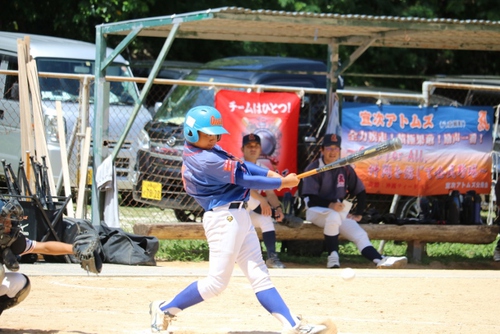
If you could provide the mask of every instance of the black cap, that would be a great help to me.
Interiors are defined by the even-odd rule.
[[[243,138],[242,142],[242,146],[244,146],[252,142],[255,142],[259,144],[259,145],[261,144],[261,140],[259,136],[255,134],[251,133],[252,134],[245,135]]]
[[[323,146],[330,146],[334,145],[340,147],[341,147],[341,136],[334,134],[325,134],[323,141]]]

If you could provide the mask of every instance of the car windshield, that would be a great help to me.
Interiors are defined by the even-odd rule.
[[[155,115],[153,120],[167,123],[171,123],[179,125],[183,123],[185,115],[192,107],[199,105],[205,105],[214,106],[214,87],[177,85],[169,93]],[[206,75],[198,73],[187,75],[184,80],[225,83],[231,83],[248,84],[248,82],[240,78],[221,76]]]
[[[56,101],[55,100],[78,102],[80,86],[80,80],[69,78],[48,78],[40,77],[40,88],[42,100]],[[76,60],[56,58],[37,58],[37,67],[39,72],[45,72],[69,74],[94,75],[95,62],[88,60]],[[110,82],[110,104],[132,105],[140,99],[134,82]],[[132,76],[130,70],[126,65],[116,63],[108,67],[106,74],[112,76],[119,76],[128,77]],[[90,102],[93,103],[93,91],[94,85],[92,82],[90,94]]]

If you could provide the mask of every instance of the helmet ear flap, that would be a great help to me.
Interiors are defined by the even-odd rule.
[[[187,141],[191,143],[195,143],[199,140],[199,136],[198,131],[190,127],[185,127],[184,130],[184,135]]]
[[[228,133],[222,126],[222,117],[219,111],[213,107],[209,106],[198,106],[189,110],[186,115],[184,122],[184,137],[188,142],[195,143],[199,141],[199,132],[201,132],[212,135],[218,135]],[[219,136],[217,139],[220,140]]]

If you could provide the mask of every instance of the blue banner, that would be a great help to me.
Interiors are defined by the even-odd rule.
[[[463,193],[468,190],[475,190],[479,193],[489,193],[491,181],[491,162],[493,114],[493,108],[472,106],[464,107],[429,107],[343,103],[342,118],[343,156],[347,155],[392,138],[399,137],[404,145],[402,149],[388,154],[357,163],[356,170],[364,182],[368,193],[398,194],[411,196],[447,194],[451,190],[458,190]]]

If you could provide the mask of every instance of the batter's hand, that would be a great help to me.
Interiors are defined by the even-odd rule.
[[[295,173],[292,173],[287,175],[281,179],[282,183],[280,188],[277,189],[280,190],[284,188],[292,188],[298,185],[300,181],[300,180]]]

